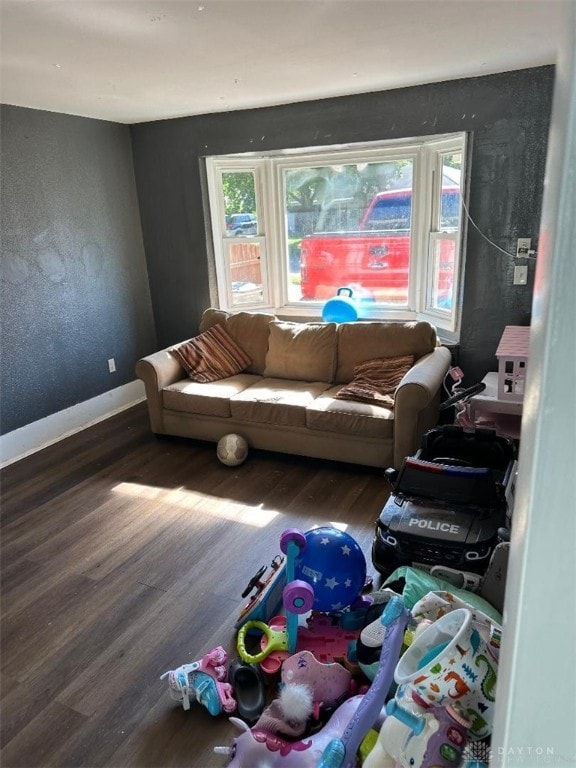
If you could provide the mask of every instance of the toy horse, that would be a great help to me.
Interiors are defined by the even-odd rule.
[[[318,733],[297,741],[287,741],[269,732],[255,728],[251,729],[239,718],[230,718],[231,722],[243,732],[235,739],[232,747],[215,747],[215,752],[228,755],[231,759],[226,768],[290,768],[316,768],[324,750],[332,740],[341,738],[364,696],[354,696],[343,703],[334,713],[324,728]]]

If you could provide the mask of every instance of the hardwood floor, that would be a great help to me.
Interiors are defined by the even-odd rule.
[[[2,768],[42,768],[84,766],[198,767],[223,766],[227,759],[213,753],[213,746],[232,743],[233,729],[225,716],[214,718],[196,702],[187,713],[169,697],[166,681],[158,680],[164,671],[195,660],[217,644],[234,649],[233,626],[243,601],[240,595],[252,575],[277,554],[280,534],[287,527],[308,528],[333,521],[350,525],[347,529],[363,548],[371,574],[370,548],[374,522],[389,492],[385,480],[377,470],[254,451],[242,467],[226,468],[217,461],[213,445],[181,439],[158,439],[150,434],[144,405],[137,406],[2,470],[1,751]]]

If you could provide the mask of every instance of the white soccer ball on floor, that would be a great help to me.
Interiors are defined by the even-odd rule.
[[[236,466],[242,464],[248,456],[248,445],[246,440],[241,436],[233,433],[224,436],[218,441],[217,448],[217,456],[221,463],[227,466]]]

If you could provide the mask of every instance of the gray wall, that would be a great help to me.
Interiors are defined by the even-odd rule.
[[[267,108],[199,116],[131,126],[137,185],[158,341],[161,348],[196,332],[200,314],[210,304],[204,218],[201,193],[200,158],[206,155],[402,138],[469,130],[473,142],[469,207],[471,216],[485,234],[505,249],[514,253],[516,238],[527,236],[537,245],[554,72],[550,66],[478,78],[465,79],[402,89]],[[527,287],[512,286],[514,262],[493,248],[470,226],[468,231],[466,276],[459,362],[469,380],[475,380],[496,367],[495,351],[505,325],[529,323],[535,265],[531,262]]]
[[[2,357],[0,430],[3,434],[134,380],[133,363],[144,354],[195,333],[202,311],[210,304],[208,263],[201,186],[201,159],[204,155],[378,140],[467,130],[473,141],[469,208],[473,218],[487,235],[505,249],[514,250],[516,237],[529,236],[537,244],[553,80],[552,66],[479,78],[254,110],[200,116],[131,126],[7,106],[1,109],[2,255],[0,321]],[[512,286],[513,261],[494,250],[469,226],[460,361],[469,381],[496,367],[494,353],[504,325],[529,323],[535,267],[531,263],[527,287]],[[115,357],[118,373],[108,374],[107,358]]]
[[[2,351],[1,400],[1,433],[8,432],[134,380],[134,363],[140,356],[156,349],[156,340],[138,210],[128,127],[111,123],[3,105],[1,112],[2,131],[1,142],[2,246],[0,312]],[[106,359],[116,359],[117,372],[110,375]]]

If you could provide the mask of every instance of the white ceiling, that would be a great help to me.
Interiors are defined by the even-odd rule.
[[[1,44],[0,98],[3,103],[126,123],[130,123],[263,106],[400,87],[554,63],[559,40],[568,18],[568,0],[0,0]]]

